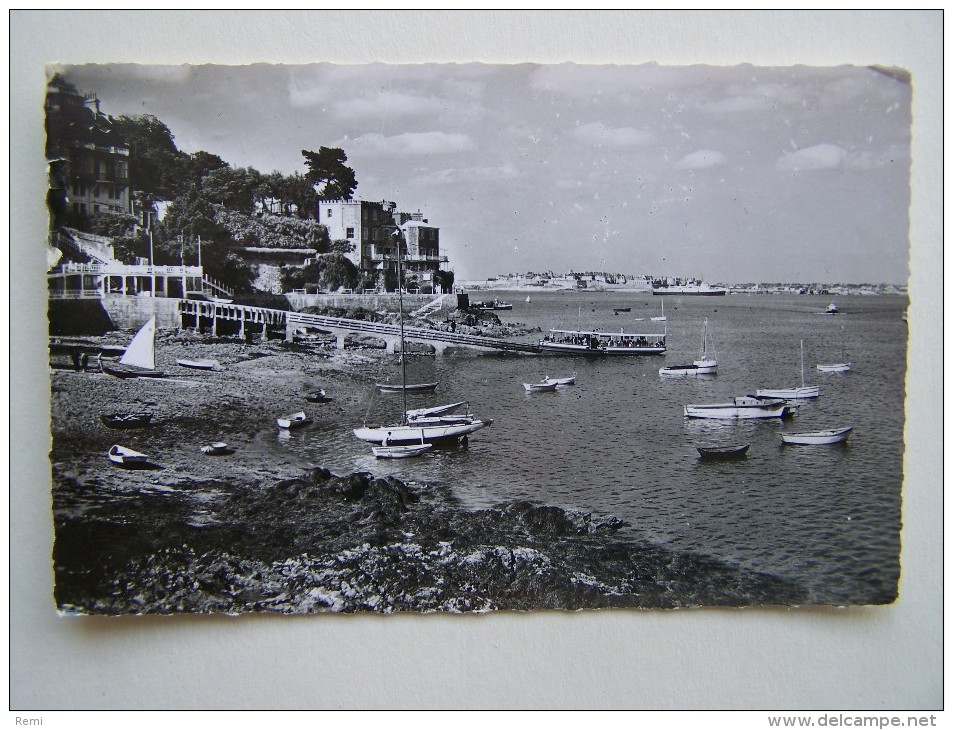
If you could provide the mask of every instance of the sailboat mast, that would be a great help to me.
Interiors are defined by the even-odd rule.
[[[407,419],[406,362],[404,334],[404,325],[402,303],[402,281],[401,258],[401,240],[403,237],[403,231],[398,227],[397,245],[398,249],[397,258],[397,281],[399,305],[400,347],[400,355],[402,371],[402,412],[401,423],[406,425]]]
[[[804,341],[802,337],[800,344],[801,368],[801,387],[803,388],[805,384],[804,371]]]

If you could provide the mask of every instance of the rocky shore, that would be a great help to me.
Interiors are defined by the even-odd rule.
[[[67,358],[51,359],[53,509],[55,524],[55,600],[64,613],[276,612],[433,611],[470,612],[506,610],[778,604],[789,605],[807,601],[801,586],[706,558],[622,539],[618,522],[545,505],[511,502],[476,511],[462,508],[450,490],[359,473],[336,475],[318,466],[266,453],[256,439],[263,427],[320,386],[332,397],[327,403],[306,405],[323,419],[344,421],[359,408],[378,369],[379,350],[355,348],[337,352],[322,344],[250,343],[162,331],[157,338],[157,367],[168,372],[167,378],[123,380],[99,373],[74,370]],[[152,427],[118,432],[102,424],[99,414],[123,410],[152,412]],[[142,469],[121,469],[104,458],[111,443],[121,443],[148,454],[151,462]],[[224,368],[221,372],[188,371],[174,364],[182,358],[217,358]],[[209,457],[197,447],[220,439],[230,444],[227,454]],[[99,341],[122,344],[127,333],[112,333]]]

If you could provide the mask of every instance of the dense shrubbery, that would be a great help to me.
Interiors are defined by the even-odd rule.
[[[327,254],[310,263],[303,267],[285,267],[282,271],[282,290],[286,292],[296,289],[304,289],[311,288],[329,291],[335,291],[341,288],[356,289],[362,281],[360,272],[354,264],[341,254]]]
[[[312,248],[320,252],[328,250],[328,236],[326,227],[314,221],[283,216],[265,215],[260,218],[247,215],[223,208],[219,208],[216,213],[216,222],[222,226],[237,244],[244,246],[285,249],[296,248]]]

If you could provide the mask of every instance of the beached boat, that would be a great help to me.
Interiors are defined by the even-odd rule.
[[[719,287],[713,287],[705,283],[694,285],[678,285],[654,287],[652,291],[653,295],[671,295],[694,296],[722,296],[728,293],[727,289]]]
[[[103,371],[111,375],[121,378],[145,377],[152,378],[164,377],[164,372],[155,369],[155,343],[156,319],[153,315],[137,333],[127,347],[122,357],[116,362],[102,361],[101,366]]]
[[[198,450],[208,455],[221,455],[228,452],[228,447],[226,442],[215,442],[210,444],[204,445]]]
[[[788,400],[799,400],[811,398],[815,398],[819,396],[819,386],[815,385],[805,385],[804,378],[804,342],[802,338],[801,343],[801,385],[796,387],[776,389],[756,389],[756,395],[771,398],[780,398]]]
[[[720,460],[735,459],[745,457],[751,444],[744,444],[741,445],[696,446],[701,459]]]
[[[140,465],[148,462],[148,455],[117,444],[112,446],[107,453],[107,458],[114,463],[127,466],[132,465]]]
[[[664,353],[666,349],[665,341],[666,333],[648,333],[644,334],[634,333],[551,329],[545,338],[539,341],[541,351],[564,354],[621,356],[628,355],[656,355]]]
[[[389,383],[385,382],[376,384],[377,389],[384,393],[396,393],[400,392],[409,393],[414,393],[433,392],[439,383],[425,383],[411,384]]]
[[[554,378],[547,375],[542,382],[547,383],[555,383],[556,387],[563,386],[575,385],[576,373],[574,372],[572,376]]]
[[[278,428],[285,429],[292,429],[299,428],[310,423],[312,419],[311,419],[302,411],[300,411],[295,413],[280,417],[276,420]]]
[[[207,370],[219,370],[223,369],[217,360],[209,359],[199,359],[195,360],[187,359],[177,359],[176,363],[180,366],[192,369]]]
[[[824,430],[811,432],[789,433],[781,433],[780,435],[783,443],[794,445],[825,445],[845,442],[852,433],[852,427],[843,427],[843,428]]]
[[[319,388],[314,392],[305,396],[305,399],[309,402],[320,403],[325,402],[329,399],[324,389]]]
[[[545,379],[538,383],[523,383],[524,389],[528,392],[534,393],[543,392],[551,392],[556,390],[557,384],[556,382],[551,382],[547,379]]]
[[[728,419],[755,419],[782,418],[789,414],[790,409],[785,399],[750,396],[738,396],[728,402],[711,404],[689,404],[684,407],[684,416],[691,418]]]
[[[130,413],[118,413],[100,414],[101,422],[108,427],[116,429],[128,429],[143,428],[150,425],[153,414],[150,412],[134,412]]]
[[[851,370],[851,363],[834,363],[830,364],[817,364],[816,368],[819,372],[836,373],[846,372]]]
[[[714,356],[714,347],[712,343],[712,357],[708,353],[708,343],[710,335],[708,319],[704,318],[700,358],[690,364],[666,366],[659,369],[660,376],[668,377],[708,375],[717,374],[717,361]]]

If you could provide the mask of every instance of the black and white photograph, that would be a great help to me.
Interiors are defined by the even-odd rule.
[[[910,193],[911,82],[904,69],[870,66],[802,67],[521,64],[154,66],[115,64],[50,68],[45,107],[50,184],[49,293],[55,596],[63,613],[474,612],[502,610],[889,604],[898,597]]]
[[[23,10],[10,12],[10,455],[9,516],[10,708],[15,724],[52,724],[67,711],[108,711],[104,726],[134,720],[121,711],[547,710],[732,711],[737,726],[869,724],[866,710],[908,726],[933,724],[942,704],[943,475],[942,11],[656,10],[347,10]]]

